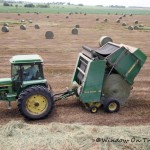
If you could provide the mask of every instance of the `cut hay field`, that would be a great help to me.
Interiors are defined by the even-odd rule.
[[[0,28],[2,28],[4,22],[9,22],[9,32],[5,33],[0,31],[0,78],[10,77],[10,67],[9,60],[13,55],[24,54],[40,54],[44,60],[44,68],[45,76],[53,88],[55,93],[64,91],[66,87],[70,87],[72,75],[78,54],[82,49],[82,45],[86,45],[90,47],[94,48],[99,46],[99,38],[104,35],[110,36],[115,43],[122,43],[140,48],[148,57],[148,58],[142,69],[136,78],[129,100],[126,104],[118,113],[110,114],[104,113],[102,107],[96,114],[92,114],[85,110],[75,96],[63,101],[57,102],[51,115],[47,119],[31,122],[23,119],[17,108],[17,102],[12,102],[12,109],[8,110],[8,104],[5,102],[0,102],[0,149],[20,149],[24,147],[29,150],[38,148],[42,150],[49,149],[61,149],[59,144],[64,140],[65,142],[62,149],[89,149],[93,150],[104,149],[126,149],[124,150],[133,149],[150,150],[150,142],[148,143],[144,142],[143,138],[150,138],[149,127],[150,129],[150,81],[150,30],[129,30],[122,26],[122,23],[125,22],[129,25],[134,25],[135,20],[137,20],[146,27],[150,27],[150,22],[149,15],[137,15],[122,17],[121,23],[116,23],[116,20],[122,15],[94,14],[74,14],[70,15],[66,14],[48,14],[22,13],[19,17],[17,13],[2,13],[0,16]],[[97,138],[114,138],[127,139],[131,140],[134,136],[142,139],[142,142],[136,143],[138,142],[132,143],[131,141],[127,144],[116,142],[115,144],[110,142],[103,143],[93,141]],[[54,35],[54,39],[45,39],[45,31],[53,31]],[[71,31],[77,24],[81,26],[78,29],[78,35],[72,35]],[[25,20],[26,30],[20,30],[21,20]],[[34,26],[36,24],[40,25],[40,29],[35,29]],[[75,124],[83,124],[83,126],[78,126],[72,127]],[[23,137],[28,140],[24,143],[22,136]],[[17,146],[12,141],[18,142]],[[30,140],[33,136],[33,140],[31,143]],[[107,18],[108,22],[103,21]],[[36,130],[39,126],[40,131]],[[39,138],[44,136],[45,139]],[[99,21],[95,20],[99,17]],[[32,23],[28,22],[32,19]],[[50,141],[54,143],[51,145]],[[66,16],[70,16],[67,19]],[[13,120],[15,122],[9,122]],[[84,129],[87,124],[88,126]],[[9,146],[5,144],[10,144]]]

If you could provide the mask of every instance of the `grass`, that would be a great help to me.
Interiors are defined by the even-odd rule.
[[[31,8],[26,8],[22,5],[21,7],[21,5],[17,8],[14,6],[3,6],[2,2],[1,4],[0,2],[0,13],[7,13],[5,12],[12,13],[34,13],[32,12],[49,13],[53,14],[62,13],[66,13],[66,14],[71,12],[75,13],[76,12],[80,13],[95,14],[109,14],[107,13],[114,14],[132,14],[150,15],[150,9],[132,9],[128,8],[124,9],[119,8],[119,9],[112,8],[106,7],[88,6],[77,6],[55,5],[50,5],[50,7],[48,8],[37,8],[39,7]]]
[[[70,149],[75,150],[79,149],[84,150],[89,149],[87,150],[111,149],[120,150],[122,149],[127,150],[132,149],[137,150],[141,149],[142,150],[146,150],[150,149],[149,139],[150,133],[150,126],[134,126],[130,127],[124,126],[111,127],[103,126],[91,126],[79,124],[67,124],[55,123],[51,123],[44,125],[38,125],[28,124],[22,121],[12,121],[0,127],[0,150],[5,149],[9,150],[11,149],[34,150],[32,149],[47,150],[61,150],[59,149],[68,150]]]

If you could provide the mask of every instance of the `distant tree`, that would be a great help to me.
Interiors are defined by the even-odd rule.
[[[4,1],[3,6],[9,6],[11,5],[7,2],[5,2]]]
[[[78,4],[78,6],[85,6],[82,4]]]
[[[30,8],[35,7],[35,5],[31,3],[27,4],[25,4],[24,7],[32,7]]]

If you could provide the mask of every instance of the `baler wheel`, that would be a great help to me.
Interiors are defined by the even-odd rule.
[[[34,86],[26,89],[19,95],[18,102],[18,108],[20,112],[25,118],[34,120],[37,119],[42,119],[48,116],[52,110],[54,104],[52,95],[50,91],[49,90],[42,86]]]
[[[96,113],[98,110],[99,109],[95,106],[94,106],[90,108],[90,112],[92,113]]]
[[[117,100],[111,99],[109,99],[104,102],[104,106],[103,106],[105,111],[109,113],[111,113],[118,112],[120,108],[120,104]]]

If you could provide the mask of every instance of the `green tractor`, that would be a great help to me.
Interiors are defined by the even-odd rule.
[[[43,71],[43,62],[42,58],[38,55],[19,55],[15,56],[10,59],[11,67],[11,78],[0,79],[0,98],[8,102],[10,106],[12,100],[13,101],[18,100],[18,108],[21,113],[25,118],[32,119],[40,119],[44,118],[48,116],[52,110],[55,102],[59,100],[65,99],[67,97],[75,95],[85,106],[89,111],[93,113],[97,112],[100,106],[104,106],[103,107],[105,111],[111,113],[119,111],[120,106],[124,105],[128,98],[134,82],[134,80],[137,75],[145,62],[147,57],[140,49],[126,45],[122,44],[118,44],[108,41],[96,49],[93,49],[83,45],[83,51],[79,53],[72,80],[72,87],[65,92],[59,93],[54,95],[44,76]]]
[[[16,55],[10,59],[11,67],[11,78],[6,78],[0,79],[0,99],[9,102],[9,106],[11,106],[11,102],[14,101],[18,100],[18,108],[22,115],[27,118],[32,119],[39,119],[44,118],[52,111],[53,105],[53,95],[51,90],[52,89],[48,90],[48,85],[47,81],[44,77],[43,70],[43,62],[42,58],[38,55]],[[35,70],[31,71],[32,67]]]

